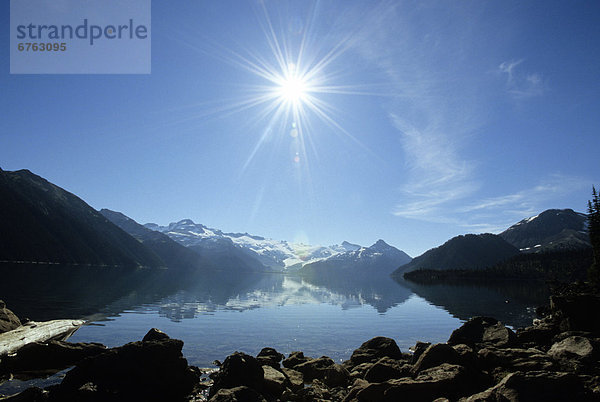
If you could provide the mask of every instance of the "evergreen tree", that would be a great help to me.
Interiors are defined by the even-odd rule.
[[[593,263],[589,269],[588,274],[589,280],[597,285],[600,285],[600,196],[593,186],[592,199],[588,201],[588,229],[594,255],[594,259]]]

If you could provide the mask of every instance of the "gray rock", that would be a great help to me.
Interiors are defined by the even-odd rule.
[[[384,357],[388,357],[392,359],[402,360],[403,356],[399,348],[393,339],[384,337],[376,337],[364,343],[352,353],[350,360],[342,364],[348,369],[362,363],[369,362],[374,363]]]
[[[5,398],[0,397],[1,402],[45,402],[49,401],[49,392],[42,389],[38,387],[31,387],[23,391]]]
[[[161,341],[145,342],[135,342],[107,350],[100,354],[83,360],[67,373],[61,384],[50,392],[53,400],[79,401],[98,400],[106,401],[137,400],[153,401],[176,400],[182,399],[194,391],[199,383],[199,374],[189,366],[182,354],[183,341],[174,339],[166,339]],[[87,383],[92,385],[84,387]]]
[[[591,360],[594,352],[594,348],[592,342],[587,338],[579,336],[572,336],[553,344],[547,354],[558,360],[568,360],[572,359],[581,360]]]
[[[67,368],[74,365],[87,357],[91,357],[103,353],[107,350],[105,346],[97,343],[71,343],[60,341],[50,341],[46,343],[33,343],[26,345],[20,349],[16,355],[3,357],[0,363],[0,374],[11,372],[18,379],[25,380],[51,374]]]
[[[167,334],[160,330],[152,327],[144,337],[142,341],[146,342],[153,341],[162,341],[170,338]]]
[[[268,347],[264,348],[258,353],[257,358],[262,365],[268,365],[276,369],[279,369],[280,363],[284,357],[284,355],[276,351],[274,348]]]
[[[352,372],[351,370],[350,375],[352,379],[364,379],[365,376],[368,371],[375,363],[362,363],[353,367],[352,368]]]
[[[392,401],[407,400],[416,402],[425,401],[431,401],[438,398],[448,398],[455,399],[460,396],[469,395],[471,390],[476,386],[471,380],[464,367],[445,363],[444,364],[424,370],[414,379],[408,378],[387,381],[390,386],[384,393],[384,401]]]
[[[366,380],[358,378],[359,379],[355,379],[348,393],[345,397],[342,402],[347,402],[356,401],[357,399],[357,393],[364,389],[365,388],[370,385]]]
[[[514,371],[528,371],[551,370],[556,366],[548,355],[537,349],[504,348],[504,349],[490,347],[482,349],[478,352],[479,361],[484,369],[492,370],[493,369],[502,368]]]
[[[550,299],[550,307],[554,314],[558,315],[561,319],[560,327],[562,331],[579,331],[600,332],[600,320],[590,318],[590,312],[595,312],[600,311],[600,295],[589,293],[579,293],[573,294],[565,293],[567,294],[553,295]]]
[[[513,345],[516,340],[516,335],[512,330],[506,327],[496,319],[488,317],[474,317],[453,332],[448,340],[448,344],[452,345],[461,344],[466,344],[470,346],[487,345],[498,347],[507,347]]]
[[[286,368],[282,368],[282,372],[286,377],[289,383],[290,387],[292,391],[296,391],[304,387],[304,380],[303,375],[301,372],[291,369]]]
[[[297,395],[300,401],[326,401],[337,400],[339,399],[334,399],[331,391],[327,385],[322,382],[318,380],[314,380],[310,387],[306,387],[299,391]]]
[[[585,391],[574,375],[565,373],[537,371],[524,373],[518,372],[509,374],[495,386],[484,391],[460,400],[462,402],[477,402],[498,401],[515,402],[538,401],[557,402],[583,400],[587,400],[584,395]]]
[[[412,349],[413,353],[411,361],[412,364],[416,363],[416,362],[421,355],[431,344],[430,342],[424,342],[418,341]]]
[[[293,368],[298,365],[307,361],[311,359],[310,358],[304,356],[303,352],[299,351],[295,351],[290,353],[289,357],[287,359],[283,360],[282,365],[287,368]]]
[[[378,383],[391,379],[411,376],[412,366],[402,361],[392,359],[388,357],[383,357],[369,368],[369,369],[365,374],[364,379],[369,382]]]
[[[263,387],[264,371],[258,360],[254,357],[241,352],[236,352],[226,358],[221,367],[214,377],[214,383],[210,391],[211,397],[217,393],[220,389],[234,388],[244,386],[251,388],[260,393]]]
[[[368,383],[365,385],[361,384],[355,393],[355,400],[362,402],[379,402],[385,400],[385,392],[390,388],[390,384],[387,382],[382,383]],[[352,389],[349,394],[352,394]]]
[[[294,367],[294,369],[302,373],[305,381],[309,381],[317,379],[321,381],[325,384],[332,387],[339,386],[346,386],[349,379],[349,373],[345,368],[340,365],[335,363],[331,358],[324,356],[316,359],[311,359]]]
[[[440,398],[456,399],[461,396],[470,395],[473,390],[477,390],[477,384],[474,384],[467,371],[463,366],[444,364],[424,370],[415,378],[405,377],[407,378],[393,379],[379,383],[369,383],[364,380],[356,380],[344,401],[374,402],[385,401],[430,401]]]
[[[251,388],[244,386],[241,386],[228,389],[223,388],[218,391],[210,398],[209,402],[266,402],[263,396],[259,393]]]
[[[21,326],[21,322],[17,316],[10,310],[6,306],[4,301],[0,300],[0,333],[8,332]]]
[[[281,395],[285,388],[286,382],[286,376],[282,373],[274,368],[268,365],[263,365],[262,368],[264,372],[264,391],[270,395],[277,397]]]
[[[421,355],[413,367],[413,372],[418,373],[423,370],[433,367],[438,366],[443,363],[456,364],[461,364],[461,359],[460,355],[454,348],[447,344],[440,343],[438,344],[430,345]]]
[[[552,343],[552,339],[559,333],[559,328],[558,323],[553,320],[551,316],[542,320],[535,321],[533,326],[532,326],[517,330],[516,334],[518,343],[523,346],[530,347],[537,347],[548,346]]]

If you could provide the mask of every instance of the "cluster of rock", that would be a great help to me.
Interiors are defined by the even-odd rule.
[[[347,361],[338,364],[328,357],[311,358],[304,356],[302,352],[292,352],[287,359],[273,348],[265,348],[256,357],[237,352],[226,359],[214,377],[209,397],[211,402],[240,401],[342,401],[348,402],[409,401],[600,401],[600,322],[598,314],[600,310],[600,298],[596,293],[572,289],[552,297],[550,307],[545,309],[545,317],[535,321],[533,326],[515,332],[495,319],[487,317],[475,317],[454,331],[446,343],[434,344],[418,342],[412,350],[412,354],[402,353],[393,339],[378,336],[362,344]]]
[[[75,365],[74,368],[67,372],[61,383],[44,389],[33,387],[13,396],[0,399],[2,401],[34,402],[47,401],[79,401],[83,402],[110,401],[190,401],[208,387],[201,382],[201,373],[199,369],[188,364],[182,353],[183,342],[175,339],[156,329],[151,329],[141,341],[132,342],[122,346],[109,349],[100,344],[70,343],[58,341],[34,344],[22,349],[14,356],[5,356],[0,363],[0,376],[9,372],[20,374],[34,372],[39,375],[45,368],[49,373]]]
[[[141,341],[110,349],[98,344],[71,344],[56,341],[28,346],[13,356],[4,356],[0,362],[0,374],[72,367],[60,384],[43,389],[33,388],[0,401],[207,401],[213,402],[254,401],[367,401],[371,402],[386,401],[600,401],[600,323],[598,319],[600,296],[580,289],[553,296],[549,307],[540,311],[545,316],[530,327],[514,332],[495,319],[486,317],[474,317],[454,331],[446,343],[434,344],[419,342],[412,349],[412,353],[402,353],[393,339],[378,336],[366,342],[353,352],[349,360],[339,364],[328,357],[311,358],[298,351],[286,357],[272,348],[264,348],[255,356],[237,352],[228,356],[208,381],[200,369],[188,365],[181,352],[183,343],[153,328]]]

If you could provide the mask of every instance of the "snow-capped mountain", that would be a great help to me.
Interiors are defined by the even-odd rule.
[[[513,225],[499,235],[511,244],[518,248],[523,252],[534,252],[564,249],[585,248],[590,246],[590,242],[586,224],[586,214],[576,212],[571,209],[549,209],[537,215],[524,219]]]
[[[149,229],[161,232],[183,245],[194,249],[210,247],[214,247],[218,244],[228,243],[246,252],[248,256],[258,261],[268,269],[279,271],[290,271],[297,270],[308,264],[331,259],[354,261],[358,259],[372,258],[374,253],[395,255],[400,252],[409,259],[406,254],[386,244],[382,241],[375,244],[378,248],[366,248],[344,241],[340,245],[326,246],[316,246],[270,239],[245,233],[227,233],[198,224],[189,219],[185,219],[178,222],[172,223],[167,226],[161,226],[152,223],[144,225]]]
[[[334,255],[329,258],[311,262],[303,266],[302,272],[310,275],[339,274],[389,274],[399,267],[410,262],[412,257],[379,239],[376,243],[369,247],[361,247]]]

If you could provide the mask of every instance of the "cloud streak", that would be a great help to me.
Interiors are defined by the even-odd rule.
[[[543,77],[540,73],[532,73],[524,72],[520,67],[525,60],[521,59],[519,60],[515,60],[502,62],[498,67],[498,72],[506,76],[505,89],[513,98],[520,99],[529,98],[543,95],[546,90],[546,86]]]
[[[470,46],[469,40],[478,41],[471,34],[472,27],[459,24],[451,27],[429,26],[415,14],[406,15],[396,3],[385,3],[363,19],[365,28],[353,45],[362,57],[377,65],[384,74],[394,97],[386,106],[389,122],[399,136],[405,166],[399,187],[400,198],[392,210],[394,216],[423,221],[456,225],[470,232],[498,232],[529,215],[534,215],[547,208],[557,207],[556,202],[567,195],[588,185],[586,181],[578,177],[549,174],[527,188],[516,183],[506,188],[518,190],[494,196],[482,192],[491,173],[482,171],[481,155],[469,153],[467,149],[480,130],[488,124],[489,108],[497,104],[497,90],[498,76],[502,77],[505,91],[516,101],[543,95],[548,90],[543,76],[540,72],[527,71],[525,59],[506,60],[496,67],[496,76],[490,76],[489,65],[473,66],[473,59],[465,56]],[[464,23],[466,19],[456,18]]]
[[[410,178],[402,189],[403,201],[396,206],[393,214],[401,217],[419,219],[439,219],[445,205],[462,199],[472,194],[479,187],[472,179],[472,167],[465,161],[461,159],[453,143],[437,130],[428,131],[421,131],[397,115],[391,113],[390,117],[395,128],[401,133],[403,147],[405,152],[410,173]]]

